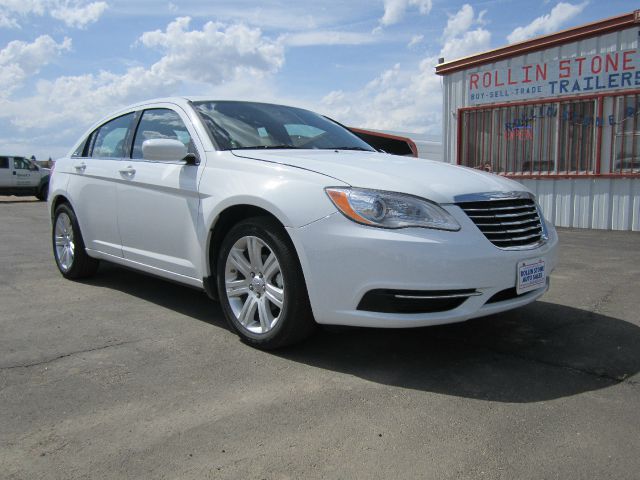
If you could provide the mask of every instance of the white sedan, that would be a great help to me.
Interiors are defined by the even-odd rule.
[[[64,277],[74,280],[94,274],[101,259],[205,290],[212,298],[219,299],[230,326],[247,343],[262,348],[274,348],[293,343],[309,335],[318,323],[374,327],[414,327],[457,322],[522,306],[539,298],[549,287],[549,275],[557,263],[557,236],[553,227],[545,221],[533,195],[520,184],[492,174],[438,162],[379,153],[342,126],[322,116],[303,109],[260,103],[171,98],[135,104],[92,126],[66,157],[57,161],[50,182],[49,204],[53,222],[52,237],[55,262]]]

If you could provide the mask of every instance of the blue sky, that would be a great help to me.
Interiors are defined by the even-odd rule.
[[[127,0],[0,0],[0,153],[54,158],[64,155],[79,136],[98,118],[127,104],[156,96],[195,95],[279,102],[313,109],[352,126],[436,134],[441,131],[441,80],[432,72],[439,56],[450,59],[631,11],[634,7],[629,1],[539,1],[501,0],[474,2],[447,0],[330,0],[324,1],[240,0],[188,1]]]

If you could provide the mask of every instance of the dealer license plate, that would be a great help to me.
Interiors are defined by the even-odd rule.
[[[546,283],[546,278],[545,263],[544,259],[534,259],[532,260],[526,260],[518,262],[517,271],[517,284],[516,289],[518,295],[524,293],[544,287]]]

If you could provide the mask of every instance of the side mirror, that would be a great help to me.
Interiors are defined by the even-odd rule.
[[[158,161],[181,161],[188,155],[188,149],[181,141],[173,139],[151,139],[143,142],[142,147],[143,158],[147,160]]]
[[[38,171],[39,169],[37,165],[31,164],[29,168],[29,170],[34,171]]]

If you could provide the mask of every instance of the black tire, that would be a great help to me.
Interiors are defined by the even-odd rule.
[[[218,292],[223,312],[229,325],[245,343],[260,349],[269,350],[287,346],[299,342],[312,334],[316,326],[311,310],[305,281],[295,249],[284,228],[276,221],[268,217],[255,217],[240,222],[230,229],[223,241],[217,257],[216,274]],[[225,276],[228,258],[233,246],[244,237],[256,237],[264,243],[266,248],[262,250],[266,258],[269,249],[275,256],[280,268],[283,296],[282,306],[279,310],[277,323],[269,330],[264,333],[256,333],[243,326],[233,311],[225,285]],[[247,293],[244,302],[253,293]],[[268,300],[266,292],[264,301]],[[258,310],[255,315],[261,315]]]
[[[36,196],[40,201],[47,201],[48,197],[48,191],[49,187],[48,182],[41,187]]]
[[[53,217],[52,240],[53,253],[56,264],[60,272],[65,278],[75,280],[89,277],[95,274],[99,265],[99,261],[89,256],[86,252],[85,246],[76,216],[72,208],[67,204],[61,204],[56,209]],[[72,260],[68,262],[60,258],[56,246],[56,226],[59,218],[65,214],[69,220],[73,235],[73,253]]]

